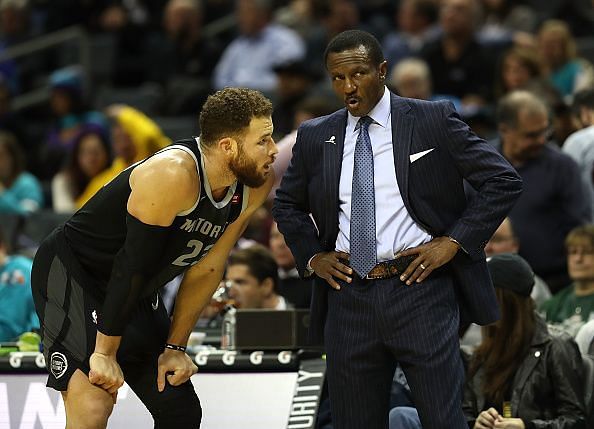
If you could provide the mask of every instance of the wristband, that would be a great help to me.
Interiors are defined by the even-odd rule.
[[[165,349],[169,349],[179,351],[185,352],[187,348],[186,346],[181,346],[168,343],[165,344]]]

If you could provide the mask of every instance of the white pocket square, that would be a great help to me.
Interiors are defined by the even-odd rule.
[[[436,148],[432,148],[432,149],[427,150],[413,154],[410,155],[410,162],[412,163],[431,152]]]

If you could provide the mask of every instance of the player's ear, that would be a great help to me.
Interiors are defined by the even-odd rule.
[[[217,144],[222,151],[225,155],[233,155],[236,153],[238,144],[236,140],[234,138],[230,137],[226,137],[221,139],[220,139]]]

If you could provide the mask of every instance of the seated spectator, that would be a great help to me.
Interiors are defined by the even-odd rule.
[[[274,91],[277,85],[277,78],[273,70],[275,66],[283,63],[302,59],[305,55],[305,44],[296,32],[288,28],[271,22],[272,6],[272,0],[238,0],[235,12],[237,17],[240,35],[228,45],[214,71],[214,88],[219,89],[229,86],[247,87],[270,93]]]
[[[102,129],[91,126],[86,126],[75,140],[73,148],[66,167],[53,177],[51,184],[52,194],[52,206],[55,211],[61,213],[72,213],[82,206],[79,198],[91,180],[110,166],[111,162],[111,151],[110,144]]]
[[[439,29],[437,25],[437,20],[439,11],[437,4],[434,0],[405,0],[400,2],[395,15],[395,20],[397,31],[393,31],[386,35],[382,44],[389,71],[398,63],[402,60],[409,57],[418,55],[425,43],[436,38],[439,33]]]
[[[283,176],[291,160],[293,147],[296,141],[297,131],[299,126],[304,121],[329,114],[340,108],[333,97],[328,98],[320,95],[309,96],[300,102],[296,107],[293,119],[293,130],[288,134],[277,141],[278,153],[272,166],[275,172],[275,182],[268,197],[269,201],[272,201],[279,186]]]
[[[592,65],[587,60],[577,57],[576,50],[575,41],[568,26],[565,22],[557,20],[547,20],[542,26],[538,34],[538,46],[545,73],[551,82],[564,98],[571,100],[572,95],[578,91],[585,88],[590,87],[594,84],[594,71]]]
[[[108,182],[127,167],[153,154],[170,143],[170,139],[164,135],[158,125],[141,112],[129,106],[123,105],[113,105],[107,108],[108,116],[112,119],[111,138],[114,159],[110,167],[92,179],[84,191],[78,198],[77,203],[81,206]]]
[[[480,31],[479,36],[482,43],[511,43],[515,41],[517,43],[530,43],[532,38],[531,34],[536,29],[537,19],[535,12],[530,8],[511,0],[482,0],[483,14],[483,20]]]
[[[156,31],[147,39],[145,58],[145,68],[148,81],[159,83],[165,89],[160,104],[160,112],[167,115],[194,114],[199,111],[211,89],[211,76],[215,65],[223,51],[223,44],[213,37],[205,37],[203,30],[203,22],[204,12],[201,0],[170,0],[165,4],[162,31]]]
[[[409,58],[401,61],[393,68],[388,81],[388,85],[397,93],[403,97],[425,100],[447,100],[451,101],[458,112],[463,114],[463,107],[460,99],[453,96],[433,94],[431,74],[428,66],[426,62],[420,59],[414,58]]]
[[[39,321],[34,306],[30,282],[32,264],[31,260],[23,256],[10,255],[6,240],[0,230],[0,341],[15,341],[20,334],[39,328]]]
[[[272,118],[274,125],[274,138],[281,138],[290,133],[294,128],[294,118],[300,103],[308,97],[313,92],[315,84],[320,81],[321,77],[316,71],[303,61],[295,61],[275,66],[274,70],[277,76],[278,82],[275,92],[274,101],[274,110]]]
[[[442,34],[437,40],[427,43],[421,51],[420,55],[428,64],[433,76],[433,87],[435,92],[460,98],[463,104],[481,106],[492,98],[493,72],[495,57],[479,43],[475,33],[478,24],[479,14],[478,0],[442,0],[440,6],[440,23],[442,30]]]
[[[580,170],[582,179],[586,187],[589,191],[592,205],[592,212],[594,215],[594,182],[593,178],[594,166],[594,87],[583,90],[577,93],[574,98],[573,107],[574,113],[577,117],[580,129],[569,136],[563,144],[562,151],[573,158],[578,165]]]
[[[41,208],[43,204],[43,198],[41,186],[37,178],[24,170],[25,164],[24,154],[16,139],[13,135],[4,132],[0,132],[0,213],[29,214]]]
[[[72,150],[75,139],[84,126],[92,124],[107,131],[107,121],[103,114],[88,107],[84,99],[83,77],[81,71],[77,68],[72,67],[55,71],[50,77],[50,106],[53,117],[53,123],[46,138],[45,146],[41,148],[42,179],[51,179],[63,166]]]
[[[502,96],[515,90],[526,89],[530,83],[537,81],[543,83],[543,76],[542,65],[538,53],[536,49],[524,47],[514,47],[504,52],[499,62],[498,74],[496,78],[495,86],[495,95]]]
[[[568,156],[562,153],[548,142],[550,132],[549,111],[547,105],[539,98],[527,91],[514,91],[500,100],[497,111],[500,140],[493,143],[500,152],[515,168],[523,180],[523,192],[509,214],[514,226],[514,230],[521,242],[520,255],[528,261],[536,273],[543,278],[553,293],[568,285],[570,281],[567,271],[567,260],[564,254],[564,241],[569,231],[578,226],[590,221],[592,215],[588,192],[584,188],[577,164]]]
[[[470,359],[464,395],[463,407],[469,426],[475,429],[555,427],[569,429],[585,428],[585,411],[582,375],[582,358],[574,341],[568,335],[553,336],[544,322],[534,311],[534,304],[530,296],[534,282],[533,273],[527,262],[518,255],[510,254],[500,254],[492,257],[488,263],[502,315],[501,319],[496,323],[483,327],[483,340]]]
[[[312,289],[312,279],[301,279],[298,273],[294,257],[286,243],[283,236],[279,231],[276,222],[273,222],[270,229],[270,237],[269,246],[273,257],[278,267],[278,272],[277,289],[278,293],[294,304],[298,308],[309,308],[311,299]]]
[[[503,253],[518,253],[520,249],[520,241],[514,231],[511,219],[507,216],[487,243],[485,247],[485,252],[487,257]],[[535,275],[535,283],[531,293],[531,297],[537,306],[541,305],[547,300],[551,298],[551,293],[547,284],[539,276]]]
[[[293,306],[277,292],[278,282],[278,267],[270,251],[265,246],[255,245],[234,252],[229,256],[225,278],[230,288],[229,295],[236,303],[237,307],[244,308],[285,310]]]
[[[584,225],[573,229],[567,236],[565,242],[567,253],[568,272],[573,283],[556,294],[540,307],[548,323],[559,324],[571,335],[575,335],[579,329],[584,323],[594,319],[594,225]]]

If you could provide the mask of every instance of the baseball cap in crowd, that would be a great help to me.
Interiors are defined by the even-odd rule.
[[[487,259],[487,263],[493,283],[496,288],[508,289],[520,295],[528,297],[531,293],[535,282],[534,277],[534,272],[526,260],[517,254],[513,253],[503,253],[494,255]]]

